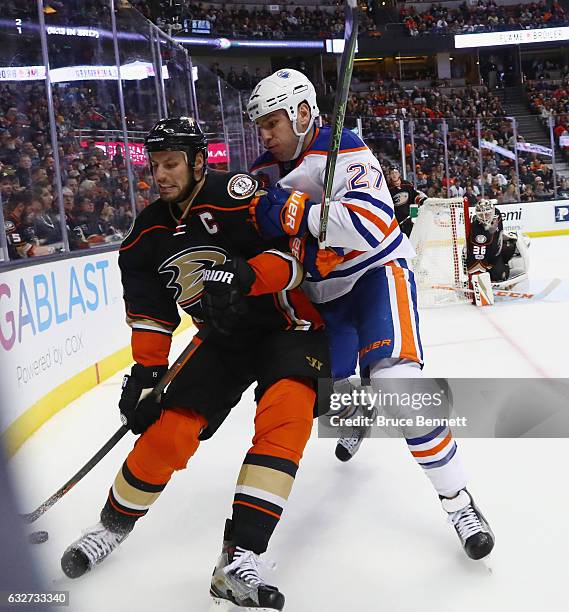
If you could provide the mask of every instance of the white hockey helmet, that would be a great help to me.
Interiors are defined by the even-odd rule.
[[[475,213],[476,217],[481,224],[487,229],[491,226],[495,213],[495,208],[496,200],[480,199],[476,204],[475,209]]]
[[[311,129],[320,112],[317,104],[315,88],[311,82],[303,73],[293,69],[286,68],[278,71],[260,81],[253,91],[247,105],[247,111],[250,119],[254,121],[268,114],[281,109],[286,111],[288,116],[291,121],[294,134],[300,138],[294,158],[300,153],[305,137]],[[298,115],[298,108],[301,102],[306,102],[310,108],[311,118],[307,129],[303,132],[299,132],[296,123]]]

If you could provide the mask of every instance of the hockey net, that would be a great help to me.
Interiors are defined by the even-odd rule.
[[[413,268],[417,285],[419,306],[426,307],[468,303],[472,301],[468,292],[469,282],[463,255],[463,250],[470,227],[470,218],[468,212],[468,205],[463,198],[450,198],[446,199],[428,198],[420,207],[410,238],[417,254],[413,262]]]

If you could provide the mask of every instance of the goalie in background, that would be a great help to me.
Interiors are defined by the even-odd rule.
[[[489,272],[493,286],[501,288],[519,282],[527,277],[527,273],[529,262],[527,252],[527,238],[517,234],[504,231],[501,213],[495,205],[497,200],[482,199],[476,204],[475,211],[466,245],[466,264],[469,275]]]
[[[400,170],[395,166],[390,166],[388,173],[388,178],[387,185],[395,207],[395,215],[400,227],[401,231],[409,237],[413,227],[413,219],[417,216],[418,208],[427,198],[426,194],[415,189],[413,185],[407,181],[402,180]]]

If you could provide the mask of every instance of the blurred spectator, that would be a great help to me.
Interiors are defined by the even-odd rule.
[[[565,11],[561,5],[555,0],[547,2],[542,0],[514,5],[498,4],[493,0],[479,0],[473,3],[466,0],[458,7],[452,7],[448,8],[440,3],[434,3],[426,11],[417,11],[414,5],[408,6],[404,3],[400,10],[400,19],[405,25],[410,36],[417,36],[422,34],[441,35],[449,35],[496,31],[558,27],[568,23]]]

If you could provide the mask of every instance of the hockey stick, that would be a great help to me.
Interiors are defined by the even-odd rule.
[[[511,298],[514,299],[519,299],[540,300],[546,297],[558,287],[561,282],[561,279],[553,279],[544,289],[537,293],[525,293],[498,289],[493,292],[494,296]],[[459,292],[460,293],[474,294],[474,290],[467,288],[457,287],[449,285],[431,285],[429,289],[439,289]]]
[[[340,146],[347,102],[350,86],[357,41],[358,27],[358,11],[357,0],[346,0],[345,15],[345,25],[344,48],[342,55],[332,122],[332,131],[325,169],[324,181],[323,200],[320,217],[319,241],[319,249],[325,248],[329,212],[335,168]]]
[[[56,492],[32,512],[25,514],[19,514],[26,524],[33,523],[75,486],[88,473],[97,465],[100,461],[124,436],[129,430],[126,425],[122,425],[111,437],[91,458],[83,467]],[[159,396],[164,390],[177,375],[183,366],[200,343],[196,339],[195,335],[190,343],[168,370],[153,390],[150,395]]]

